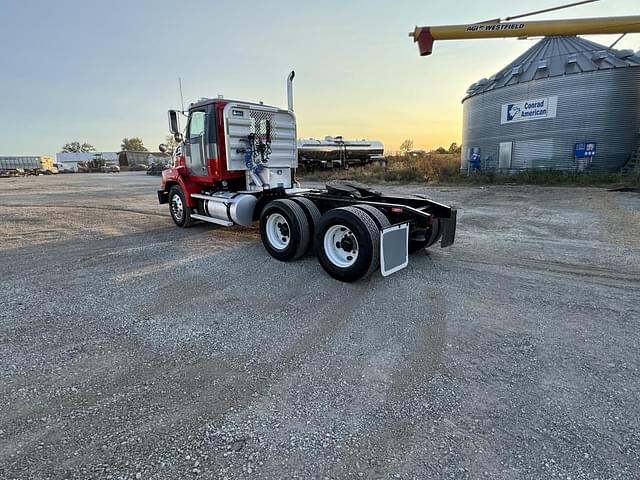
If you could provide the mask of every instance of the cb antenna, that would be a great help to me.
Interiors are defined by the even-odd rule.
[[[184,103],[183,94],[181,77],[178,78],[178,79],[180,95],[182,113],[184,114]]]

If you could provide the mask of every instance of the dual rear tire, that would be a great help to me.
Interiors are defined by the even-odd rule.
[[[281,261],[292,261],[300,258],[314,249],[319,262],[325,271],[332,277],[345,282],[352,282],[370,275],[379,267],[380,247],[380,229],[389,226],[389,221],[381,211],[368,205],[359,205],[332,209],[322,215],[315,204],[309,199],[300,197],[272,201],[262,210],[260,221],[260,233],[264,247],[271,256]]]
[[[260,221],[260,232],[262,243],[269,254],[274,258],[281,261],[290,261],[297,260],[308,252],[311,246],[312,233],[307,215],[301,205],[289,199],[280,199],[269,202],[261,212]]]
[[[319,262],[325,271],[334,278],[346,282],[352,282],[370,275],[379,267],[380,247],[380,228],[372,214],[360,208],[355,206],[332,209],[325,213],[322,218],[316,236],[316,254]],[[389,223],[380,211],[380,215]]]

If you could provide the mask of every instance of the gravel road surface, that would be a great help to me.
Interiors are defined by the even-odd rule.
[[[280,263],[265,254],[256,228],[225,228],[203,225],[184,230],[174,227],[166,206],[156,205],[157,178],[135,173],[68,175],[0,180],[0,479],[370,478],[381,479],[457,478],[462,479],[630,479],[640,475],[640,195],[592,188],[386,186],[386,190],[420,193],[459,207],[458,242],[449,249],[432,248],[412,257],[408,268],[386,279],[379,275],[355,284],[340,284],[326,275],[312,256],[291,264]]]

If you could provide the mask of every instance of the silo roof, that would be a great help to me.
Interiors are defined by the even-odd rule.
[[[635,53],[631,50],[618,50],[575,36],[558,36],[544,38],[496,74],[475,83],[469,87],[465,99],[485,92],[508,86],[551,77],[608,69],[640,66],[640,52]]]

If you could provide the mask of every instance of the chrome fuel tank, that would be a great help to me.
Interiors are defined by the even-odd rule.
[[[254,212],[257,201],[255,196],[248,194],[241,194],[225,192],[220,192],[212,195],[196,194],[192,194],[192,197],[202,201],[202,213],[207,216],[220,220],[233,222],[235,224],[245,226],[250,225],[253,221]]]

